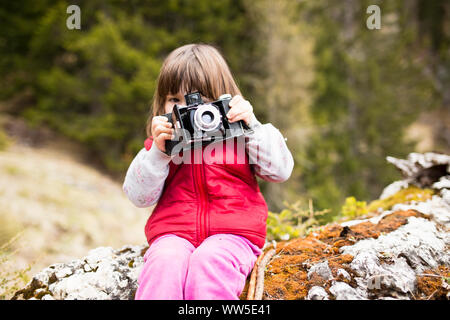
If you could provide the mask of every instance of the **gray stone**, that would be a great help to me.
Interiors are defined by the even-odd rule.
[[[336,300],[364,300],[367,299],[363,296],[356,290],[346,283],[344,282],[335,282],[329,289],[331,293],[335,296]]]
[[[439,181],[435,182],[432,186],[433,190],[434,189],[440,190],[445,188],[447,189],[450,189],[450,175],[448,175],[440,178]]]
[[[329,261],[324,261],[324,262],[313,265],[308,272],[308,279],[311,279],[312,275],[315,273],[319,275],[321,277],[326,280],[332,280],[333,278],[332,273],[329,267],[328,262]]]
[[[400,170],[404,177],[407,183],[412,183],[420,187],[429,187],[438,180],[441,176],[450,175],[450,155],[428,152],[423,154],[417,153],[410,153],[406,159],[399,159],[389,156],[385,159],[390,163]]]
[[[344,279],[351,280],[351,276],[350,275],[346,270],[342,269],[338,269],[337,272],[337,276],[342,276]]]
[[[392,210],[406,210],[413,209],[418,211],[425,215],[430,216],[431,220],[432,219],[439,224],[444,225],[448,225],[450,222],[450,203],[447,198],[444,198],[434,194],[430,200],[423,202],[413,202],[409,204],[397,204],[392,207]],[[449,194],[445,194],[446,196]]]
[[[73,300],[100,300],[133,299],[137,286],[137,280],[140,270],[143,265],[143,260],[142,256],[147,246],[125,246],[119,250],[115,250],[109,247],[101,247],[90,251],[87,256],[79,260],[75,260],[67,264],[55,264],[43,270],[39,273],[35,275],[28,285],[23,289],[16,292],[14,299]]]
[[[325,289],[319,286],[314,286],[308,291],[307,300],[329,300],[328,298],[328,294]]]
[[[400,181],[396,181],[384,188],[379,198],[380,199],[384,199],[389,197],[393,195],[399,191],[408,187],[410,185],[409,184],[406,180],[402,180]]]

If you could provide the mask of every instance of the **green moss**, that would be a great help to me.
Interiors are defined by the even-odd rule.
[[[431,189],[422,189],[415,186],[409,186],[409,187],[401,190],[389,197],[384,199],[378,199],[373,201],[368,204],[364,201],[357,201],[355,197],[347,197],[345,203],[341,209],[341,213],[335,220],[337,221],[353,219],[359,217],[375,212],[379,209],[383,211],[391,209],[395,204],[405,203],[409,203],[412,201],[417,201],[417,202],[429,200],[436,193]]]
[[[383,211],[391,209],[395,204],[404,203],[410,203],[411,201],[415,201],[420,202],[429,200],[436,193],[431,189],[423,189],[413,186],[409,186],[409,187],[401,190],[389,197],[381,200],[373,200],[367,207],[368,212],[376,212],[380,207]]]

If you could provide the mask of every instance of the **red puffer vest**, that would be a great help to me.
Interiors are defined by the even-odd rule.
[[[266,232],[266,222],[268,211],[267,205],[260,190],[254,173],[249,163],[247,153],[236,152],[236,137],[234,147],[224,143],[222,150],[202,153],[205,147],[189,151],[191,157],[204,155],[202,163],[196,164],[192,160],[190,164],[182,163],[177,165],[172,160],[169,164],[169,173],[166,179],[161,196],[146,224],[145,231],[148,243],[151,244],[158,236],[169,233],[185,238],[197,247],[210,235],[222,233],[230,233],[243,236],[262,249],[265,242]],[[153,141],[148,138],[145,142],[145,148],[149,150]],[[227,160],[233,159],[232,164]]]

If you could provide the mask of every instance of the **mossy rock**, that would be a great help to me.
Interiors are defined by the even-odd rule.
[[[367,208],[368,212],[375,212],[381,208],[381,211],[390,210],[394,205],[404,203],[409,203],[412,201],[422,202],[431,199],[435,192],[434,190],[426,188],[422,189],[415,186],[410,186],[406,188],[399,191],[393,195],[384,199],[375,200],[370,203]]]

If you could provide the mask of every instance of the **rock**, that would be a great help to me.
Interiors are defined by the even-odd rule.
[[[396,181],[384,188],[379,198],[380,199],[385,199],[393,195],[402,189],[408,188],[409,184],[407,181],[403,180],[400,181]]]
[[[329,300],[328,298],[328,294],[325,289],[319,286],[315,286],[311,288],[308,293],[307,300]]]
[[[450,156],[443,154],[429,152],[424,154],[414,153],[409,154],[407,159],[399,159],[388,156],[386,159],[400,170],[408,183],[413,183],[420,187],[430,187],[443,176],[450,174]]]
[[[448,175],[440,178],[438,182],[435,182],[432,186],[433,189],[441,190],[442,189],[450,189],[450,176]]]
[[[436,195],[431,198],[433,199],[423,202],[414,202],[410,204],[397,204],[393,206],[392,210],[407,210],[411,209],[416,210],[436,221],[438,224],[446,225],[450,223],[450,203],[448,195],[448,189],[446,189],[441,191],[441,194],[445,194],[445,197],[438,196]]]
[[[309,278],[310,280],[314,273],[318,275],[325,280],[329,280],[333,279],[333,276],[330,269],[328,265],[328,261],[327,261],[313,265],[310,269],[308,273],[308,280]]]
[[[412,184],[422,188],[427,187],[431,187],[434,189],[450,188],[450,156],[442,154],[434,153],[424,153],[426,154],[411,153],[406,160],[388,156],[386,159],[402,172],[405,179],[400,181],[396,181],[384,188],[379,198],[380,199],[385,199]]]
[[[363,296],[356,290],[346,283],[344,282],[335,282],[329,289],[331,293],[335,296],[336,300],[364,300],[367,299]]]
[[[351,246],[345,246],[341,248],[343,254],[349,254],[355,257],[352,263],[352,268],[358,272],[366,273],[377,269],[377,263],[372,264],[365,270],[359,265],[354,264],[357,260],[363,260],[366,264],[377,259],[380,252],[387,254],[394,258],[403,256],[408,260],[408,264],[412,266],[417,272],[422,272],[426,269],[431,268],[435,268],[439,265],[443,264],[445,265],[450,264],[450,253],[446,250],[446,246],[450,245],[449,238],[445,232],[438,230],[433,222],[422,218],[410,217],[407,224],[390,233],[381,236],[376,239],[371,238],[362,240]],[[359,259],[360,254],[363,258]]]
[[[347,280],[351,280],[351,277],[349,273],[343,269],[338,269],[337,274],[337,276],[341,276],[345,279]]]
[[[79,260],[75,260],[67,264],[57,264],[50,266],[34,276],[30,283],[23,289],[17,292],[12,299],[32,299],[55,300],[102,300],[133,299],[137,286],[137,279],[141,268],[143,264],[143,254],[148,246],[126,246],[118,250],[115,250],[109,247],[101,247],[90,251],[87,256]]]

